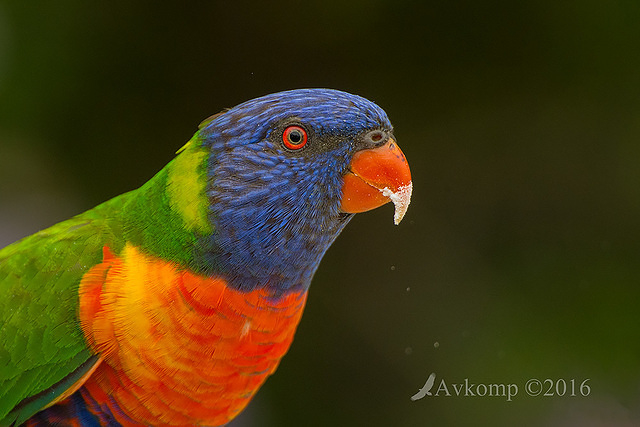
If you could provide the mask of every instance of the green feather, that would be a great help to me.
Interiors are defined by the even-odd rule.
[[[100,262],[100,243],[95,236],[100,233],[91,211],[26,238],[3,249],[0,253],[0,314],[1,318],[0,341],[3,346],[0,367],[0,425],[5,425],[17,418],[25,420],[25,414],[19,411],[7,416],[10,411],[25,399],[35,395],[61,381],[91,357],[77,319],[78,299],[78,286],[82,275],[93,265]],[[42,407],[65,390],[60,390],[55,394],[51,394],[42,403]]]
[[[193,253],[200,236],[213,232],[207,217],[206,180],[205,166],[208,159],[196,136],[182,149],[177,157],[142,187],[106,202],[89,211],[19,241],[0,250],[0,381],[0,426],[27,419],[65,391],[90,363],[93,355],[87,346],[78,320],[79,284],[84,273],[102,261],[102,247],[107,246],[117,255],[128,241],[153,255],[194,268]]]
[[[207,151],[201,147],[200,142],[197,138],[193,138],[177,152],[182,154],[176,158],[168,167],[167,185],[166,189],[172,211],[179,214],[188,230],[206,234],[211,233],[211,226],[207,217],[208,205],[206,197],[204,197],[206,186],[205,162],[208,155]]]

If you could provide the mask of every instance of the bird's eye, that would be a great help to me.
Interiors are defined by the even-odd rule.
[[[293,150],[297,150],[303,147],[307,142],[307,133],[302,127],[293,125],[286,128],[283,133],[283,142],[285,146],[289,149]]]

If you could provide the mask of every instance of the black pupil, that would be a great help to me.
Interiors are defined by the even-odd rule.
[[[289,141],[296,145],[300,143],[302,140],[302,133],[298,130],[292,130],[289,134]]]

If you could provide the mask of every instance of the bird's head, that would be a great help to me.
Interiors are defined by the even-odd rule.
[[[322,256],[354,213],[367,211],[391,201],[395,204],[395,224],[399,223],[409,204],[412,186],[408,163],[394,140],[392,126],[384,111],[375,104],[359,96],[328,89],[301,89],[272,94],[246,102],[204,121],[198,134],[202,148],[208,150],[207,179],[208,214],[212,229],[207,256],[209,265],[224,272],[231,283],[242,289],[252,289],[258,286],[268,286],[280,291],[308,286]]]

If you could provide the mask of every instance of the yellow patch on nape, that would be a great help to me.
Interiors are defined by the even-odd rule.
[[[207,213],[208,202],[206,195],[206,164],[208,153],[194,137],[179,150],[177,156],[168,166],[167,186],[166,191],[169,198],[170,209],[179,214],[188,230],[208,234],[212,232]]]

